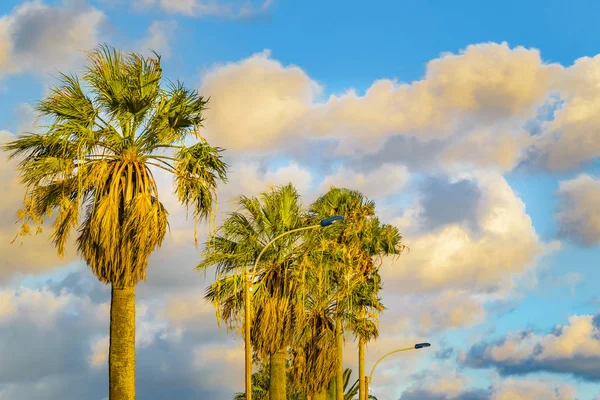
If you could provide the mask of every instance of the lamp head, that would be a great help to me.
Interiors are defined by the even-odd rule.
[[[344,217],[342,216],[331,216],[333,217],[326,218],[320,221],[320,225],[321,227],[325,227],[333,224],[344,219]]]
[[[429,347],[432,345],[429,343],[417,343],[419,344],[415,344],[414,348],[417,349],[426,348],[424,347]]]

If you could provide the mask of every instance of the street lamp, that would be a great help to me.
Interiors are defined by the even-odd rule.
[[[251,341],[250,339],[251,319],[252,284],[258,264],[262,256],[268,247],[277,240],[282,237],[289,234],[301,231],[318,228],[324,228],[344,219],[344,216],[333,216],[322,220],[321,220],[319,224],[293,229],[279,235],[266,244],[259,254],[250,273],[246,268],[245,274],[246,278],[245,293],[245,386],[246,400],[252,400],[252,382],[251,384],[252,372]]]
[[[382,360],[390,355],[400,352],[419,349],[429,347],[432,345],[429,343],[418,343],[414,345],[415,346],[395,350],[388,353],[383,356],[375,363],[369,376],[364,376],[365,382],[365,400],[368,400],[369,392],[369,385],[372,380],[373,374],[377,366]]]

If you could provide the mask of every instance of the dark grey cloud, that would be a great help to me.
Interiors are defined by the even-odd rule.
[[[105,14],[101,11],[88,5],[83,1],[75,0],[71,1],[66,0],[56,5],[47,5],[42,2],[25,2],[14,9],[12,13],[7,15],[2,22],[6,24],[7,36],[5,40],[9,41],[11,50],[6,63],[0,65],[0,72],[44,71],[61,70],[72,67],[80,63],[84,56],[83,51],[88,50],[96,45],[99,39],[106,30],[107,23]]]
[[[581,246],[588,247],[592,247],[600,244],[600,220],[598,217],[598,205],[600,202],[600,179],[587,175],[583,174],[573,179],[561,181],[557,192],[557,196],[559,201],[559,206],[555,215],[559,229],[558,234],[560,238],[569,240]]]
[[[110,291],[92,276],[90,271],[83,267],[60,279],[43,283],[44,289],[21,288],[14,291],[8,288],[1,289],[2,293],[20,297],[10,303],[18,305],[14,313],[0,315],[0,327],[0,394],[3,399],[14,400],[60,399],[65,400],[103,400],[108,397],[107,364],[91,365],[94,341],[108,334],[109,320],[102,310],[110,300]],[[239,379],[244,356],[241,350],[237,361],[237,348],[233,348],[233,338],[224,332],[220,334],[213,314],[206,318],[206,313],[182,324],[170,323],[164,317],[163,301],[138,297],[137,304],[142,306],[137,316],[137,336],[139,340],[137,352],[137,394],[140,399],[159,400],[174,398],[181,400],[230,400],[234,392],[243,390],[243,381]],[[231,385],[213,382],[218,376]],[[225,357],[224,351],[231,351],[229,358]],[[190,311],[198,305],[189,303]],[[241,382],[240,387],[235,387],[235,382]]]
[[[438,159],[440,153],[450,144],[449,140],[420,141],[412,136],[397,135],[387,138],[379,151],[367,154],[339,154],[338,149],[340,141],[335,139],[313,139],[307,138],[301,141],[291,138],[294,142],[294,146],[288,146],[286,151],[289,156],[301,164],[309,166],[318,170],[323,174],[331,174],[342,163],[362,172],[366,173],[376,170],[384,164],[400,164],[405,165],[413,172],[424,172],[433,173],[443,171]]]
[[[436,359],[442,360],[446,360],[451,358],[455,356],[456,352],[455,348],[447,346],[447,344],[445,343],[441,343],[440,350],[436,351],[434,355]]]
[[[423,208],[422,221],[424,225],[423,229],[427,231],[431,231],[446,225],[456,223],[464,223],[473,230],[478,230],[477,213],[481,198],[481,194],[480,190],[475,182],[468,180],[462,180],[455,182],[448,181],[447,178],[441,176],[427,177],[420,186],[420,192],[422,197],[421,204]]]

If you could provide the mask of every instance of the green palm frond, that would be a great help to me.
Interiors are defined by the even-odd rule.
[[[299,196],[292,184],[272,188],[255,197],[240,196],[235,199],[238,209],[230,213],[214,235],[207,240],[202,260],[197,267],[201,272],[215,266],[217,280],[207,289],[206,298],[214,304],[217,310],[219,320],[223,320],[230,329],[239,325],[243,314],[244,270],[252,267],[262,249],[273,239],[282,233],[304,226],[305,219]],[[297,244],[301,237],[301,233],[284,236],[266,250],[255,272],[255,279],[253,293],[253,308],[254,320],[261,322],[252,326],[251,336],[254,347],[263,359],[283,348],[291,344],[295,331],[303,316],[302,305],[298,300],[303,290],[302,281],[297,279],[300,273],[299,264],[301,253]]]

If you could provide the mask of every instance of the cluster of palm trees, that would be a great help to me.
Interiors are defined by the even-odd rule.
[[[59,75],[59,82],[35,107],[43,124],[41,133],[24,133],[2,147],[13,157],[19,157],[18,171],[26,190],[23,209],[17,215],[22,221],[20,235],[29,235],[34,224],[40,230],[44,220],[51,218],[51,239],[62,256],[74,230],[77,251],[100,281],[111,286],[109,361],[109,400],[135,400],[135,285],[145,278],[149,255],[161,245],[168,228],[168,214],[160,199],[153,171],[161,169],[173,175],[175,192],[182,205],[192,210],[195,221],[214,219],[218,184],[227,182],[227,166],[222,157],[223,149],[211,146],[199,133],[207,100],[178,82],[162,85],[162,70],[159,56],[145,57],[103,45],[88,53],[88,65],[83,75]],[[353,190],[333,188],[304,209],[293,184],[268,189],[257,197],[238,196],[238,207],[206,241],[200,269],[216,268],[216,281],[207,289],[206,296],[218,309],[218,317],[234,330],[243,324],[245,269],[254,263],[266,243],[282,233],[311,224],[334,215],[344,215],[344,221],[322,230],[297,232],[279,240],[265,252],[254,272],[253,291],[254,322],[250,336],[258,369],[253,390],[256,399],[314,399],[331,398],[333,389],[337,400],[344,399],[344,374],[342,358],[343,339],[350,335],[358,338],[360,394],[364,395],[364,346],[378,335],[378,314],[383,308],[379,295],[381,284],[379,269],[382,256],[401,254],[403,247],[398,229],[377,219],[374,202]]]
[[[335,377],[336,399],[343,398],[343,338],[346,330],[359,339],[359,375],[364,377],[364,348],[366,343],[378,335],[377,315],[383,308],[379,296],[381,281],[379,273],[380,260],[383,256],[400,254],[403,248],[400,234],[395,227],[383,223],[376,217],[375,203],[354,190],[332,188],[304,210],[298,193],[292,184],[268,189],[257,197],[237,197],[238,209],[229,215],[215,234],[206,241],[203,260],[198,267],[199,271],[216,266],[216,280],[207,290],[206,296],[217,308],[219,317],[233,330],[240,328],[244,321],[245,270],[248,264],[253,265],[266,244],[279,235],[336,215],[344,216],[344,221],[322,230],[299,231],[282,237],[265,251],[254,271],[253,294],[254,322],[250,335],[256,359],[270,366],[269,400],[287,399],[286,379],[288,374],[306,398],[324,399],[331,379]]]

